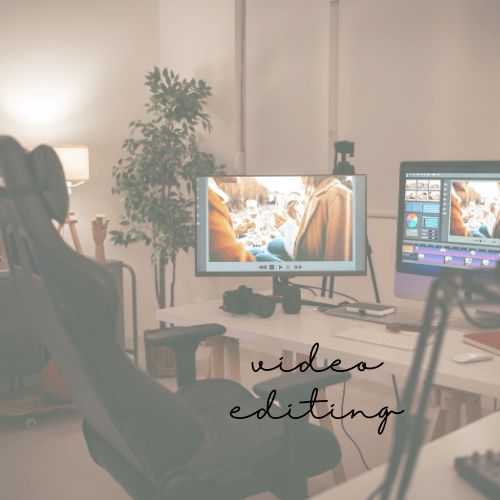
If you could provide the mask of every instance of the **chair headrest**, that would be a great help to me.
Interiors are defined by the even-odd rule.
[[[62,165],[55,151],[48,146],[41,145],[29,152],[22,148],[19,143],[9,136],[0,136],[0,176],[4,177],[0,187],[0,197],[14,199],[34,194],[38,194],[49,217],[63,224],[66,219],[69,207],[69,196]]]
[[[69,208],[69,196],[64,173],[63,168],[58,156],[51,147],[44,145],[40,145],[30,152],[27,156],[27,164],[34,181],[37,182],[44,182],[47,187],[40,193],[43,204],[49,216],[53,219],[62,224],[65,222]]]

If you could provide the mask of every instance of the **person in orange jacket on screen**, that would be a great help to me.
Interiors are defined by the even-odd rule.
[[[306,190],[306,194],[309,196],[297,235],[294,258],[295,261],[352,261],[352,242],[353,222],[352,191],[341,183],[339,179],[327,175],[321,176],[302,177]]]
[[[451,199],[450,214],[450,235],[470,237],[473,236],[465,224],[464,215],[460,206],[461,199],[466,197],[467,188],[468,182],[453,182],[452,185]]]
[[[209,179],[208,188],[209,214],[209,257],[211,262],[255,262],[256,260],[246,248],[237,241],[236,234],[243,234],[252,226],[252,222],[245,223],[235,228],[227,207],[228,196],[218,186],[223,183],[240,183],[239,177],[219,177]]]

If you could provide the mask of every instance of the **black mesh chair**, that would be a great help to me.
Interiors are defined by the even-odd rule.
[[[230,416],[231,409],[239,405],[242,416],[266,407],[267,395],[275,388],[282,408],[290,402],[309,399],[312,389],[342,382],[350,375],[331,372],[292,374],[259,384],[254,389],[261,399],[234,382],[221,379],[195,381],[195,352],[199,341],[226,331],[219,324],[170,329],[153,340],[159,345],[170,345],[177,356],[179,390],[174,394],[136,366],[123,350],[113,332],[118,305],[118,292],[114,279],[106,269],[72,250],[55,230],[52,219],[64,223],[68,209],[68,195],[62,168],[57,156],[49,146],[39,146],[28,154],[12,137],[0,136],[0,226],[12,277],[33,321],[37,326],[63,380],[84,418],[83,430],[91,456],[136,500],[236,500],[268,490],[283,499],[302,499],[307,497],[306,479],[333,468],[340,462],[341,454],[336,438],[323,428],[308,423],[306,418],[295,420],[286,417],[281,420],[250,418],[238,421]],[[281,408],[273,406],[272,413],[278,415]]]

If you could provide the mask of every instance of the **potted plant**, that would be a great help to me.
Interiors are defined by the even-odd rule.
[[[211,96],[211,88],[202,80],[181,81],[179,76],[166,68],[161,72],[157,67],[147,75],[145,84],[150,90],[149,102],[145,105],[146,113],[153,115],[149,122],[139,120],[129,123],[130,135],[121,146],[127,150],[127,157],[120,159],[112,171],[117,185],[112,190],[113,194],[121,195],[126,215],[120,215],[122,230],[109,231],[116,246],[142,242],[151,247],[151,261],[154,268],[156,297],[159,309],[166,308],[166,267],[171,263],[172,275],[170,286],[170,307],[174,306],[177,256],[181,250],[187,252],[194,244],[195,233],[193,211],[193,188],[196,175],[211,175],[223,172],[223,166],[216,166],[212,155],[199,151],[196,141],[196,126],[200,124],[209,132],[212,128],[208,114],[203,112],[207,97]],[[165,323],[160,321],[160,329],[165,329]]]

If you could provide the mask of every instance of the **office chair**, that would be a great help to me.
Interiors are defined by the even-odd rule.
[[[173,347],[177,358],[179,391],[173,393],[136,366],[124,351],[114,333],[118,301],[118,291],[113,277],[105,268],[77,253],[66,244],[56,230],[52,221],[64,222],[68,209],[68,195],[62,167],[54,150],[42,145],[28,153],[12,138],[0,135],[0,226],[13,281],[43,339],[71,396],[84,417],[83,431],[91,456],[136,500],[237,500],[269,490],[281,499],[303,499],[307,497],[307,478],[334,468],[340,462],[341,452],[336,438],[323,428],[308,423],[307,418],[274,420],[268,417],[237,420],[230,416],[231,409],[238,405],[243,416],[265,407],[269,393],[275,388],[281,407],[272,406],[271,413],[277,416],[292,401],[309,400],[313,387],[324,387],[347,380],[350,374],[333,372],[289,374],[254,386],[257,397],[240,385],[225,379],[195,380],[195,353],[199,340],[224,333],[224,328],[215,324],[170,329],[156,336],[152,341]]]

